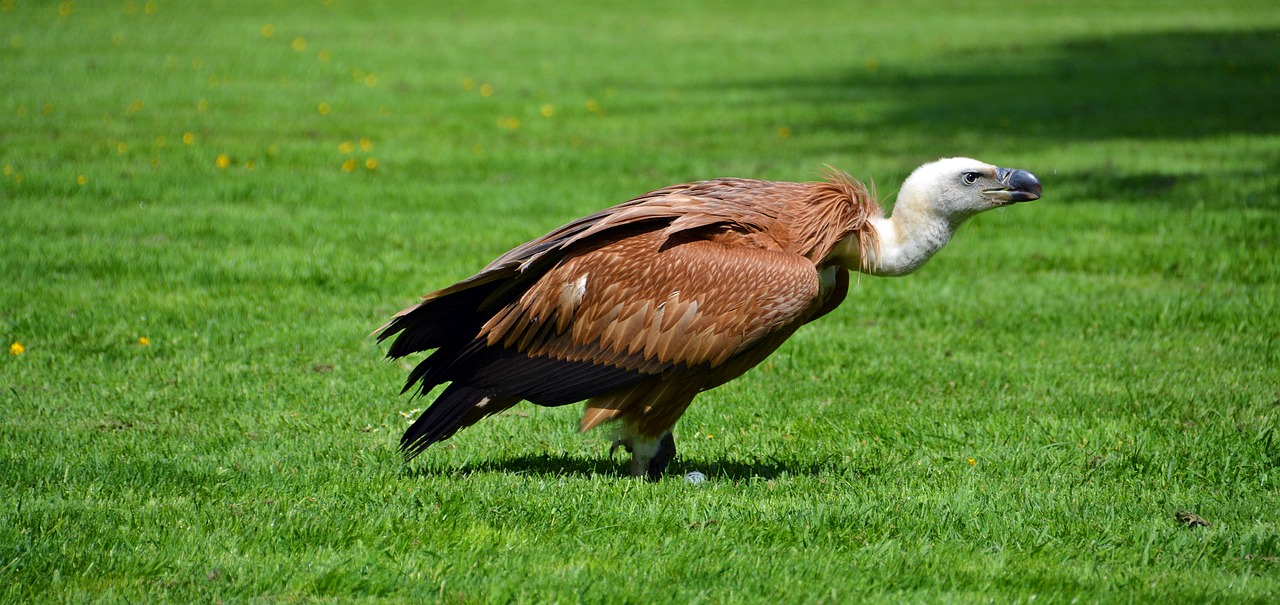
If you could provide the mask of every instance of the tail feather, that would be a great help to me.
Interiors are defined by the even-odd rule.
[[[495,278],[483,281],[477,276],[471,279],[426,296],[421,302],[400,312],[375,332],[379,343],[398,334],[388,350],[387,357],[393,359],[428,350],[469,341],[494,312],[493,299],[496,291],[503,287],[503,281]]]
[[[425,395],[436,386],[450,379],[446,377],[446,373],[458,357],[457,347],[442,347],[432,353],[416,365],[411,371],[401,392],[403,394],[412,390],[416,383],[422,382],[418,395]]]
[[[379,333],[377,340],[381,341],[399,333],[388,349],[387,357],[393,359],[406,356],[413,353],[442,347],[451,343],[468,340],[477,332],[487,318],[476,312],[477,297],[473,293],[466,292],[444,298],[426,301],[401,313],[389,322]]]
[[[477,342],[459,352],[455,346],[438,350],[414,368],[405,387],[406,392],[420,382],[422,395],[444,382],[451,383],[401,437],[400,448],[408,462],[435,442],[441,441],[487,416],[504,410],[524,399],[543,406],[564,405],[636,383],[652,376],[637,371],[586,362],[573,362],[544,357],[529,357],[514,351],[485,347]]]
[[[400,448],[408,462],[434,443],[446,439],[457,431],[470,425],[484,417],[503,410],[516,403],[519,399],[498,398],[490,391],[453,382],[410,427],[400,439]]]
[[[458,378],[474,386],[505,396],[516,396],[542,406],[552,407],[580,401],[605,392],[633,384],[652,376],[636,370],[584,361],[571,361],[541,356],[529,356],[515,351],[484,347],[473,357],[465,358],[465,375]]]

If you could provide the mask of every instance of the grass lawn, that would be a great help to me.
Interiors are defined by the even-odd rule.
[[[1023,602],[1277,602],[1280,598],[1280,5],[1249,0],[1140,2],[643,2],[607,3],[107,0],[103,2],[0,0],[0,341],[0,496],[0,600],[8,602]],[[977,217],[924,270],[903,279],[861,277],[840,310],[807,327],[757,370],[699,398],[675,429],[681,453],[668,479],[652,485],[625,477],[625,460],[608,458],[609,431],[577,434],[578,407],[517,406],[402,464],[396,440],[423,401],[397,395],[409,365],[386,362],[368,333],[419,295],[466,277],[501,252],[576,217],[671,183],[722,176],[812,181],[826,163],[875,182],[886,197],[917,164],[953,154],[1031,170],[1041,178],[1045,199]],[[1186,510],[1210,523],[1190,528],[1174,517]],[[710,478],[695,486],[678,477],[696,469]]]

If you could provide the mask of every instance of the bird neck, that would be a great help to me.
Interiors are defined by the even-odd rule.
[[[876,242],[865,251],[865,258],[854,234],[839,243],[833,251],[840,263],[852,270],[879,276],[899,276],[911,273],[927,262],[929,258],[946,245],[959,225],[926,207],[920,207],[912,197],[900,194],[890,216],[873,216],[869,220],[876,233]]]
[[[896,211],[890,217],[871,221],[880,235],[880,245],[878,250],[871,250],[867,264],[871,274],[882,276],[897,276],[909,274],[920,267],[949,242],[954,230],[947,222],[933,217],[913,217],[908,221]]]

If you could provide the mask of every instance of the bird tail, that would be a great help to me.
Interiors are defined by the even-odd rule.
[[[498,397],[491,391],[455,382],[449,385],[424,413],[413,423],[400,439],[400,449],[408,462],[418,455],[433,443],[446,439],[459,430],[468,426],[489,415],[505,410],[519,401],[518,397]]]
[[[488,283],[473,287],[429,295],[423,301],[400,312],[375,332],[379,342],[397,335],[387,353],[387,357],[393,359],[419,352],[468,341],[493,312],[483,308],[486,300],[499,284]]]

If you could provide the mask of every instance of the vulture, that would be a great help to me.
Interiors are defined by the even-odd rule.
[[[574,221],[507,252],[467,279],[426,295],[375,331],[379,342],[394,337],[386,355],[390,360],[433,349],[410,373],[402,393],[417,387],[420,396],[449,383],[399,441],[407,461],[463,428],[525,400],[546,407],[586,401],[580,427],[584,432],[609,421],[621,424],[615,444],[631,452],[630,474],[657,481],[676,453],[672,427],[699,393],[722,385],[762,362],[802,326],[832,311],[846,298],[852,270],[882,277],[912,273],[942,248],[965,220],[986,210],[1041,198],[1041,186],[1033,173],[952,157],[920,166],[904,181],[888,216],[863,184],[828,167],[823,181],[799,183],[725,178],[668,186]]]

